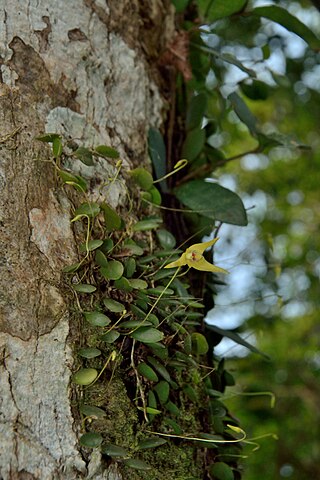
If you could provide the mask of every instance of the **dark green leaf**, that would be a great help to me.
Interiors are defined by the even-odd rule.
[[[119,313],[124,311],[125,309],[124,305],[114,300],[109,298],[106,298],[102,300],[106,308],[112,312]]]
[[[165,367],[156,359],[152,357],[148,356],[147,359],[148,361],[159,374],[168,382],[172,381],[169,373]]]
[[[165,407],[171,414],[175,416],[179,416],[181,415],[181,411],[179,409],[176,404],[170,401],[168,401],[165,406]]]
[[[103,327],[109,325],[111,321],[107,316],[97,311],[93,311],[95,312],[85,312],[84,315],[86,319],[92,326],[96,326]]]
[[[95,263],[101,267],[107,267],[108,263],[108,261],[106,257],[102,251],[98,249],[95,255]]]
[[[143,220],[139,221],[133,226],[133,230],[136,231],[146,231],[154,229],[159,227],[159,223],[161,223],[156,219],[146,219],[148,220]]]
[[[132,458],[125,460],[122,462],[128,467],[139,470],[148,471],[146,470],[151,470],[151,466],[150,466],[145,462],[141,460]]]
[[[158,447],[168,442],[164,439],[159,437],[151,437],[140,441],[137,446],[139,450],[140,449],[145,449]]]
[[[86,433],[80,437],[80,444],[83,446],[91,448],[96,448],[100,446],[103,440],[103,439],[100,433],[90,432],[91,433]]]
[[[233,15],[243,10],[247,4],[248,0],[205,0],[199,0],[200,11],[205,18],[205,20],[212,22],[217,20],[223,18]]]
[[[193,96],[191,100],[187,111],[186,120],[186,129],[191,130],[201,126],[206,111],[207,105],[207,95],[204,93],[200,93],[200,94]]]
[[[168,400],[170,391],[170,386],[168,382],[163,380],[164,381],[160,381],[154,388],[155,393],[156,393],[159,400],[162,405],[166,404]]]
[[[233,92],[228,96],[228,100],[229,100],[235,112],[239,118],[248,128],[252,135],[256,136],[258,133],[257,120],[241,97],[235,92]]]
[[[182,157],[190,161],[195,160],[201,152],[204,146],[206,137],[205,130],[200,128],[196,128],[188,132],[182,148]]]
[[[87,405],[81,405],[80,408],[80,410],[83,415],[98,418],[102,418],[106,416],[106,412],[100,408],[95,406]]]
[[[96,203],[94,202],[88,203],[87,202],[82,204],[75,210],[74,214],[75,216],[80,215],[86,215],[93,218],[94,217],[98,215],[100,211],[100,206]]]
[[[164,337],[163,333],[158,330],[155,328],[147,326],[148,327],[141,327],[134,331],[131,335],[133,338],[143,343],[153,343],[160,342],[163,338]]]
[[[125,273],[127,278],[131,278],[136,270],[136,262],[134,258],[130,257],[125,262]]]
[[[148,286],[147,282],[145,280],[139,279],[128,279],[129,283],[133,289],[143,290],[147,288]]]
[[[204,335],[200,333],[196,332],[193,332],[191,336],[192,345],[192,349],[195,355],[203,355],[207,353],[209,349],[209,347],[206,339]]]
[[[172,249],[174,248],[176,244],[176,240],[174,236],[167,230],[163,229],[159,229],[156,233],[158,239],[161,246],[165,249]]]
[[[240,87],[243,93],[249,98],[253,100],[265,100],[268,98],[270,90],[270,86],[268,85],[264,82],[258,80],[254,80],[250,83],[242,83],[241,82]]]
[[[255,347],[242,338],[239,334],[233,331],[222,329],[214,325],[208,324],[206,324],[206,328],[215,332],[225,337],[229,338],[235,342],[247,348],[251,351],[260,355],[267,359],[269,359],[269,357],[265,354],[260,351]]]
[[[81,176],[73,175],[70,173],[66,171],[58,169],[58,173],[63,182],[67,184],[73,185],[76,190],[83,192],[87,191],[87,186],[86,182]]]
[[[122,222],[120,217],[115,210],[105,203],[101,203],[101,209],[102,209],[104,213],[105,225],[106,230],[109,231],[119,230],[121,227]]]
[[[100,337],[100,340],[110,344],[113,343],[119,338],[120,334],[119,332],[115,330],[111,330]]]
[[[217,462],[215,463],[209,467],[210,474],[217,480],[234,480],[234,476],[232,468],[230,466],[223,462]]]
[[[124,277],[121,277],[115,281],[114,286],[116,289],[121,290],[126,292],[130,292],[132,291],[134,287],[133,287],[128,279]]]
[[[159,179],[166,175],[166,149],[163,138],[159,130],[155,128],[150,128],[148,135],[148,145],[149,153],[154,169],[157,179]],[[161,189],[164,193],[168,192],[168,188],[166,180],[162,180],[159,184]]]
[[[81,265],[81,263],[77,262],[79,263],[77,263],[64,267],[62,271],[64,272],[62,273],[72,273],[76,272]]]
[[[137,366],[137,370],[139,374],[143,376],[149,380],[154,382],[158,382],[158,377],[154,370],[148,365],[146,363],[142,362]]]
[[[108,263],[105,267],[101,267],[100,270],[101,274],[108,280],[115,280],[120,279],[124,271],[124,267],[123,267],[122,263],[116,260],[113,260],[109,262]]]
[[[95,290],[96,292],[96,287],[92,285],[88,284],[84,284],[81,283],[77,284],[73,284],[72,286],[74,290],[80,293],[93,293]]]
[[[94,165],[92,153],[90,150],[84,147],[79,147],[74,153],[75,156],[83,163],[88,166],[90,166]]]
[[[128,451],[124,448],[116,445],[110,444],[104,444],[101,449],[101,451],[102,453],[111,457],[124,457],[128,456]]]
[[[84,243],[83,242],[80,246],[80,252],[84,252],[88,250],[88,251],[92,251],[100,247],[103,243],[103,241],[101,240],[89,240],[88,244]]]
[[[95,152],[98,153],[99,156],[106,158],[112,158],[116,159],[119,158],[119,152],[113,148],[109,146],[104,145],[100,145],[94,148]]]
[[[275,5],[269,5],[267,6],[259,7],[252,10],[250,14],[266,18],[270,20],[278,23],[288,30],[294,33],[299,36],[309,44],[311,48],[318,51],[320,48],[320,39],[303,23],[294,16],[288,12],[288,10]]]
[[[53,142],[55,139],[60,138],[60,135],[56,133],[48,133],[41,135],[37,137],[36,136],[36,140],[46,143],[53,143]]]
[[[59,137],[55,137],[57,138],[54,138],[52,144],[52,148],[53,156],[56,158],[60,157],[62,153],[62,142],[60,138]]]
[[[85,358],[94,358],[101,355],[101,350],[98,349],[94,347],[90,347],[86,348],[81,348],[78,352],[79,355]]]
[[[183,185],[175,190],[177,198],[185,205],[196,212],[213,219],[226,223],[243,226],[247,226],[247,216],[241,199],[233,192],[215,183],[208,182],[201,180],[194,180]]]

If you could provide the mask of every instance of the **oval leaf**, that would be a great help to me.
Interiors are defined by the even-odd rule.
[[[106,158],[112,158],[116,159],[119,158],[119,152],[113,148],[109,146],[104,145],[100,145],[94,148],[95,152],[99,154],[98,155],[103,157]]]
[[[158,239],[160,244],[164,249],[169,250],[174,248],[176,244],[176,240],[174,236],[168,231],[164,229],[158,229],[156,233]]]
[[[154,388],[154,390],[156,393],[158,397],[160,402],[162,405],[167,403],[169,397],[170,387],[169,383],[165,381],[160,381]]]
[[[207,353],[209,349],[209,347],[206,339],[205,336],[200,333],[196,332],[191,334],[192,348],[193,352],[197,355],[203,355]]]
[[[135,332],[133,332],[131,336],[135,339],[143,343],[154,343],[158,342],[162,340],[164,336],[164,334],[155,328],[151,327],[140,327],[142,328],[138,328]]]
[[[91,240],[86,244],[87,243],[82,243],[80,246],[80,251],[83,252],[88,251],[92,251],[98,248],[103,244],[103,240]]]
[[[100,446],[103,440],[101,434],[93,432],[89,432],[91,433],[86,433],[80,437],[80,444],[83,446],[91,448],[96,448]]]
[[[168,442],[164,439],[159,437],[151,437],[140,441],[138,444],[138,449],[145,449],[158,447]]]
[[[92,154],[90,150],[84,147],[79,147],[74,153],[75,156],[83,163],[88,166],[90,166],[94,165],[93,158]]]
[[[201,152],[204,146],[206,137],[204,129],[197,128],[192,130],[188,133],[183,145],[182,150],[182,157],[188,159],[186,160],[192,161],[196,159]]]
[[[194,180],[183,185],[175,189],[176,196],[183,204],[201,215],[226,223],[242,226],[246,226],[248,222],[246,212],[242,201],[238,195],[231,191],[215,183],[207,182],[203,180]]]
[[[101,340],[107,343],[113,343],[119,338],[120,334],[119,332],[115,330],[111,330],[100,337],[100,341]]]
[[[102,418],[106,416],[106,412],[100,408],[95,406],[87,405],[81,405],[80,408],[81,413],[84,415],[89,417]]]
[[[137,366],[137,370],[139,374],[143,376],[149,380],[154,382],[158,382],[158,377],[154,370],[148,365],[145,363],[141,363]]]
[[[141,167],[139,167],[132,170],[131,170],[130,174],[131,176],[134,180],[142,189],[147,191],[151,189],[153,185],[153,180],[152,176],[149,171]]]
[[[81,293],[93,293],[95,290],[96,292],[96,287],[92,285],[88,284],[84,284],[80,283],[78,284],[76,284],[72,285],[73,289],[78,292]]]
[[[97,311],[93,311],[95,312],[85,312],[84,314],[87,321],[93,326],[95,326],[104,327],[110,324],[111,320],[105,315]]]
[[[75,216],[82,215],[86,215],[90,217],[94,217],[98,215],[100,211],[100,207],[97,203],[93,202],[87,203],[87,202],[82,204],[74,211]]]
[[[210,473],[215,479],[220,480],[234,480],[234,476],[233,471],[230,466],[223,462],[217,462],[215,463],[209,467]]]
[[[141,460],[132,458],[123,461],[124,465],[134,469],[146,471],[151,469],[151,466],[150,466],[145,462]]]
[[[124,271],[124,267],[123,267],[122,263],[116,260],[111,260],[113,261],[108,262],[108,264],[100,269],[102,275],[108,280],[115,280],[120,279]]]
[[[85,358],[94,358],[101,355],[101,350],[97,349],[99,348],[91,347],[87,347],[89,348],[81,348],[78,352],[79,355]]]
[[[110,444],[104,444],[101,449],[102,453],[112,457],[124,457],[128,456],[128,451],[124,448],[116,445]]]
[[[96,378],[98,374],[97,370],[92,368],[83,368],[74,374],[72,378],[73,382],[79,385],[88,385],[92,383]]]
[[[119,313],[124,311],[125,309],[124,305],[122,304],[121,303],[109,298],[106,298],[102,300],[106,308],[112,312]]]

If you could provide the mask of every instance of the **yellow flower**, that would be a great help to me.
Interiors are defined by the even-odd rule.
[[[169,268],[180,267],[186,265],[201,271],[215,272],[224,273],[229,273],[229,272],[208,262],[203,256],[203,252],[209,247],[213,246],[217,242],[218,238],[216,238],[208,242],[205,242],[193,245],[186,249],[186,250],[177,261],[168,264],[163,268]]]

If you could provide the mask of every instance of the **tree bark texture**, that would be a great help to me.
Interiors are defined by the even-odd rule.
[[[70,337],[70,319],[68,302],[61,278],[61,268],[77,260],[74,235],[70,225],[70,201],[62,188],[57,187],[47,147],[33,138],[45,131],[59,133],[89,147],[101,144],[111,145],[119,151],[126,168],[147,160],[146,133],[149,127],[160,125],[164,106],[157,82],[155,65],[158,52],[163,50],[173,31],[173,13],[169,0],[27,0],[0,0],[0,185],[0,239],[1,243],[0,306],[0,337],[1,359],[0,394],[0,478],[4,480],[23,479],[61,479],[94,478],[117,479],[122,478],[116,469],[100,470],[99,453],[94,453],[89,460],[83,458],[78,447],[79,424],[72,417],[69,382],[73,367],[73,358]],[[91,198],[104,195],[111,206],[116,207],[126,200],[121,176],[108,191],[96,191],[92,179]],[[87,179],[109,177],[115,170],[114,165],[103,160],[94,168],[75,162],[76,169]]]

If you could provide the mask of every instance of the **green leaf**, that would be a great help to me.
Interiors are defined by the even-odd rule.
[[[74,290],[80,293],[92,293],[96,291],[96,287],[92,285],[88,284],[84,284],[80,283],[78,284],[73,284],[72,286]]]
[[[105,222],[105,227],[107,231],[112,231],[121,229],[122,222],[121,218],[114,209],[113,209],[108,205],[106,203],[102,203],[101,206],[102,211],[103,209]]]
[[[57,137],[53,139],[52,145],[52,149],[53,155],[55,158],[59,158],[61,156],[62,152],[62,143],[61,138]]]
[[[180,13],[184,11],[190,2],[190,0],[172,0],[172,2],[175,7],[177,13]]]
[[[98,349],[94,347],[89,347],[87,348],[81,348],[78,352],[79,355],[85,358],[93,358],[97,357],[101,355],[101,350]]]
[[[74,153],[75,156],[84,164],[88,166],[92,166],[94,165],[92,153],[90,150],[84,147],[79,147]]]
[[[126,320],[128,321],[121,322],[120,327],[123,328],[130,328],[130,329],[138,327],[141,325],[141,319],[133,319],[131,320]],[[153,324],[147,320],[148,321],[144,321],[143,325],[146,326],[152,326]]]
[[[251,134],[255,136],[258,134],[257,120],[256,118],[247,106],[243,99],[235,92],[233,92],[228,96],[228,100],[229,100],[235,112],[239,118],[248,128]]]
[[[197,355],[203,355],[207,353],[209,349],[209,347],[206,339],[204,335],[200,333],[196,332],[195,332],[191,334],[192,347],[193,353]]]
[[[107,316],[97,311],[93,311],[95,312],[84,312],[84,315],[86,319],[90,325],[95,326],[103,327],[109,325],[111,321]]]
[[[142,449],[155,448],[167,443],[167,440],[164,439],[159,437],[151,437],[140,441],[137,446],[138,449]]]
[[[225,337],[229,338],[235,342],[247,348],[251,351],[260,355],[269,360],[269,358],[267,355],[260,351],[255,347],[242,338],[240,335],[233,331],[222,329],[214,325],[210,324],[206,324],[206,328],[215,332],[224,337]]]
[[[177,406],[177,405],[170,401],[168,401],[165,406],[165,407],[172,415],[177,416],[181,415],[181,412]]]
[[[123,464],[127,466],[128,467],[139,470],[148,471],[146,470],[151,470],[151,466],[147,464],[147,463],[143,461],[138,459],[131,458],[129,459],[123,460]]]
[[[226,223],[242,226],[247,226],[247,215],[240,197],[233,192],[215,183],[209,182],[202,180],[194,180],[183,185],[175,189],[176,196],[185,206],[204,216]]]
[[[80,411],[83,415],[97,418],[102,418],[106,416],[106,412],[100,408],[95,406],[87,405],[84,404],[80,406]]]
[[[122,246],[121,253],[124,256],[131,256],[135,255],[139,256],[143,255],[144,251],[143,248],[142,248],[133,241],[128,241],[125,241]]]
[[[110,344],[113,343],[119,338],[120,334],[118,331],[114,330],[110,330],[110,331],[106,333],[100,337],[100,340]]]
[[[93,218],[94,217],[98,215],[100,211],[100,207],[97,203],[93,202],[88,203],[86,202],[80,205],[74,212],[75,216],[80,215],[86,215]]]
[[[96,448],[100,446],[103,440],[103,436],[99,433],[91,432],[90,433],[86,433],[81,436],[80,439],[80,444],[83,446],[91,448]]]
[[[279,24],[283,26],[283,27],[301,37],[312,49],[316,50],[320,50],[320,39],[303,23],[297,18],[288,12],[288,10],[275,5],[267,5],[269,6],[260,7],[253,9],[250,13],[253,15],[266,18]]]
[[[230,466],[223,462],[216,462],[209,467],[210,474],[217,480],[234,480],[234,476],[232,468]]]
[[[191,100],[187,111],[186,118],[186,129],[191,130],[201,126],[206,110],[207,106],[207,95],[204,93],[200,93],[200,94],[193,96]]]
[[[97,250],[97,251],[95,254],[95,263],[101,267],[107,267],[108,263],[108,261],[105,255],[104,254],[101,250]]]
[[[103,244],[103,240],[89,240],[88,244],[84,243],[81,244],[79,250],[80,248],[80,252],[84,252],[88,250],[88,251],[92,251],[98,248]]]
[[[143,343],[154,343],[159,342],[163,339],[164,335],[164,334],[155,328],[147,326],[148,327],[141,327],[139,328],[131,334],[132,338],[133,338]]]
[[[96,378],[98,374],[97,370],[92,368],[83,368],[74,374],[72,378],[73,382],[79,385],[88,385],[92,383]]]
[[[198,403],[199,401],[198,395],[197,394],[194,388],[190,385],[186,385],[183,389],[183,391],[188,398],[194,403]]]
[[[193,161],[199,155],[204,147],[206,137],[205,133],[205,129],[197,128],[188,132],[182,147],[182,157],[188,159],[186,160]]]
[[[100,268],[100,271],[103,276],[108,280],[115,280],[119,279],[123,275],[124,269],[123,264],[120,262],[116,260],[111,260],[113,261],[108,262],[107,266],[103,267]]]
[[[139,279],[128,279],[129,283],[133,289],[143,290],[147,288],[148,286],[147,282],[145,280]]]
[[[131,285],[130,280],[124,277],[120,277],[122,278],[116,280],[114,284],[114,287],[119,290],[121,290],[126,292],[130,292],[134,289],[133,288]]]
[[[201,14],[206,17],[204,19],[211,22],[233,15],[243,10],[249,0],[204,0],[200,0],[199,5]]]
[[[36,137],[35,139],[42,142],[47,143],[53,143],[54,140],[58,138],[61,138],[59,134],[55,133],[47,133]]]
[[[158,239],[161,246],[165,249],[173,249],[176,245],[176,240],[174,236],[167,230],[163,229],[159,229],[156,233]]]
[[[118,151],[113,148],[109,146],[104,145],[100,145],[96,147],[95,147],[94,151],[100,156],[105,158],[109,158],[118,159],[119,157],[120,156]]]
[[[152,176],[149,171],[148,172],[145,168],[139,167],[130,171],[130,174],[133,179],[140,188],[147,191],[151,189],[153,185],[153,180]]]
[[[268,98],[270,90],[270,86],[268,85],[264,82],[258,80],[254,80],[250,82],[252,83],[247,83],[241,82],[240,87],[242,91],[246,96],[252,100],[265,100]]]
[[[139,374],[143,376],[149,380],[154,382],[158,382],[158,377],[154,370],[148,365],[146,363],[142,362],[137,366],[137,370]]]
[[[136,270],[136,262],[134,258],[130,257],[125,262],[125,273],[127,278],[131,278],[135,272]]]
[[[163,178],[166,174],[166,149],[164,141],[162,136],[159,130],[155,128],[150,128],[148,135],[148,145],[149,153],[154,169],[157,179]],[[168,186],[166,180],[162,180],[159,184],[162,192],[166,193],[169,191]]]
[[[76,272],[81,265],[80,261],[71,265],[64,267],[62,271],[64,273],[72,273]]]
[[[144,192],[151,194],[151,202],[156,205],[160,206],[162,202],[162,198],[160,193],[158,189],[154,186],[152,186],[150,190],[148,192]]]
[[[125,448],[116,445],[110,444],[104,444],[101,449],[101,451],[102,453],[111,457],[127,457],[129,453],[128,452]]]
[[[155,219],[146,219],[148,220],[143,220],[139,221],[133,226],[133,230],[136,231],[146,231],[158,228],[160,223],[159,220]]]
[[[63,182],[67,184],[73,185],[76,190],[83,192],[87,191],[87,186],[86,182],[81,176],[73,175],[70,173],[66,171],[58,169],[58,173]]]
[[[102,300],[106,308],[112,312],[119,313],[124,311],[125,309],[124,305],[122,304],[121,303],[109,298],[106,298]]]
[[[170,391],[170,386],[168,382],[163,380],[162,379],[153,389],[155,393],[156,393],[159,400],[162,405],[166,404],[168,400]]]
[[[167,369],[156,359],[152,357],[148,356],[147,359],[148,361],[157,372],[168,382],[172,381],[169,373]]]

